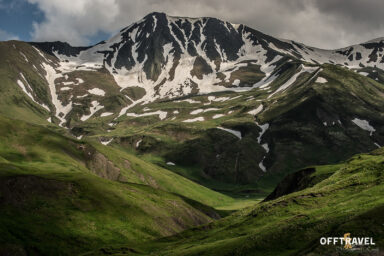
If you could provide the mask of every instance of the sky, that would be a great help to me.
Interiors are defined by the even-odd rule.
[[[327,49],[339,48],[384,36],[384,0],[235,0],[107,0],[0,0],[0,41],[8,40],[41,41],[65,41],[75,46],[90,45],[106,39],[121,29],[139,20],[149,13],[156,11],[163,12],[173,16],[202,17],[214,17],[234,23],[241,23],[270,35],[281,38],[294,40],[312,46]]]

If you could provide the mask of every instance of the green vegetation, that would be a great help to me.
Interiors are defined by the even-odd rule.
[[[230,216],[210,224],[181,233],[175,236],[143,244],[137,247],[141,253],[133,253],[129,255],[274,255],[356,255],[357,252],[343,250],[341,245],[320,246],[319,239],[323,237],[333,236],[341,237],[346,233],[350,233],[354,237],[373,237],[376,246],[370,249],[384,249],[384,232],[382,225],[384,218],[384,200],[382,196],[384,192],[384,149],[379,149],[369,154],[356,155],[344,163],[336,165],[316,166],[315,171],[311,176],[316,183],[303,190],[241,210]],[[117,255],[119,250],[112,247],[110,252]],[[363,248],[363,255],[368,255],[368,248]],[[94,251],[95,254],[104,254],[99,251]],[[324,179],[325,174],[330,177]]]
[[[132,244],[173,234],[187,228],[206,223],[219,216],[218,212],[209,206],[222,206],[231,208],[230,204],[236,202],[232,198],[210,190],[169,171],[146,162],[124,152],[98,144],[74,140],[40,126],[6,118],[0,117],[0,252],[22,251],[32,255],[50,255],[54,254],[71,255],[111,244]],[[223,210],[220,214],[226,214]]]
[[[16,82],[19,80],[26,84],[20,74],[27,78],[30,85],[35,89],[33,95],[39,103],[44,103],[50,107],[49,92],[42,77],[31,69],[31,65],[35,65],[40,70],[39,61],[41,58],[35,50],[29,45],[25,43],[14,41],[7,42],[0,42],[0,75],[1,79],[0,94],[0,114],[13,118],[23,120],[27,120],[33,123],[49,123],[45,120],[50,116],[47,110],[33,102],[21,89]],[[21,53],[28,57],[28,64],[24,59]]]

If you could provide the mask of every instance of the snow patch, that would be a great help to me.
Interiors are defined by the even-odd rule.
[[[130,113],[125,114],[130,117],[141,117],[145,116],[158,115],[160,119],[160,120],[164,120],[167,116],[167,112],[163,111],[162,111],[158,110],[160,111],[145,113],[142,114]]]
[[[20,52],[20,54],[28,64],[29,61],[24,53]]]
[[[235,79],[232,85],[237,86],[241,85],[240,84],[240,80],[239,79]]]
[[[196,104],[194,103],[198,104],[201,104],[201,101],[197,101],[190,99],[185,99],[183,100],[173,101],[178,103],[183,102],[187,102],[191,104]]]
[[[364,76],[368,76],[370,74],[366,72],[357,72],[360,74]]]
[[[364,120],[356,118],[352,120],[350,120],[354,123],[359,127],[362,129],[370,132],[370,136],[372,136],[373,132],[375,132],[376,131],[374,127],[371,126],[367,120]]]
[[[203,113],[211,111],[217,111],[221,109],[215,108],[209,108],[207,109],[198,109],[190,112],[191,115],[195,115],[201,113]]]
[[[267,170],[263,163],[263,162],[265,158],[265,155],[262,160],[259,164],[260,169],[264,172],[268,171]]]
[[[220,127],[218,127],[216,128],[227,132],[232,134],[237,137],[241,140],[242,139],[242,135],[240,131],[238,131],[226,128]]]
[[[21,80],[17,80],[17,83],[19,86],[28,97],[34,102],[40,106],[44,108],[48,111],[50,111],[49,107],[44,104],[42,104],[36,101],[33,96],[31,92],[33,92],[32,88],[22,73],[20,73],[20,74],[22,78],[26,83],[25,85]],[[28,87],[28,91],[27,89]]]
[[[58,95],[56,91],[55,80],[58,78],[62,77],[63,75],[59,73],[51,66],[43,62],[41,65],[46,72],[45,77],[49,87],[51,95],[52,103],[55,107],[56,111],[55,115],[60,121],[59,125],[61,126],[66,122],[65,118],[68,113],[72,110],[72,104],[71,100],[67,105],[64,106],[60,100],[58,99]],[[39,52],[39,50],[35,49]],[[40,54],[42,55],[41,51]]]
[[[223,114],[217,114],[213,116],[212,119],[216,119],[226,116]]]
[[[46,62],[50,63],[51,61],[47,59],[43,53],[37,48],[34,46],[31,47],[34,48],[38,53]],[[43,65],[45,64],[44,62]]]
[[[257,139],[258,143],[261,144],[262,137],[267,130],[268,130],[269,126],[269,124],[267,123],[260,125],[256,122],[256,125],[261,128],[261,131]],[[267,170],[263,163],[263,162],[266,157],[266,155],[265,155],[262,160],[259,164],[260,169],[264,172],[268,171]],[[269,147],[267,143],[261,145],[265,150],[267,155],[269,152]]]
[[[94,95],[101,96],[105,96],[105,91],[102,90],[98,88],[94,88],[89,90],[88,91],[88,92]]]
[[[91,117],[98,111],[103,108],[105,107],[100,105],[99,104],[97,101],[93,101],[91,102],[92,106],[90,108],[90,113],[89,115],[85,115],[81,117],[81,121],[85,121],[89,119]]]
[[[101,114],[100,117],[104,117],[109,116],[115,114],[111,112],[105,112]]]
[[[232,98],[229,99],[232,100],[242,97],[242,95],[237,95],[239,96],[236,96]]]
[[[258,108],[255,109],[248,112],[250,114],[255,116],[256,115],[260,113],[263,109],[263,105],[261,103],[258,107]]]
[[[318,77],[315,82],[317,83],[321,83],[321,84],[329,82],[324,78],[322,77]]]
[[[113,140],[113,138],[109,139],[111,140],[103,141],[101,139],[100,143],[101,141],[101,144],[106,145],[110,144]]]
[[[214,96],[210,96],[209,95],[208,100],[215,102],[222,102],[232,99],[229,97],[217,97],[217,98]]]
[[[261,143],[261,141],[262,137],[267,130],[268,130],[269,126],[269,125],[270,124],[266,123],[262,125],[259,125],[256,121],[256,125],[260,127],[261,129],[261,131],[257,139],[259,144]]]
[[[199,117],[192,119],[188,119],[181,122],[189,123],[201,121],[204,121],[205,120],[204,117]]]
[[[195,115],[203,112],[205,110],[201,109],[198,109],[190,112],[191,115]]]

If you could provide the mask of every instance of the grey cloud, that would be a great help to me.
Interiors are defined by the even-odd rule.
[[[8,32],[1,29],[0,30],[0,41],[15,40],[19,40],[18,36],[12,34]]]
[[[369,40],[373,38],[384,36],[384,32],[382,12],[384,8],[384,1],[380,0],[241,0],[234,1],[230,0],[116,0],[28,0],[29,2],[34,3],[44,12],[46,20],[39,24],[34,25],[33,36],[35,40],[57,40],[68,41],[73,44],[77,45],[90,43],[88,38],[100,31],[111,34],[143,17],[147,14],[154,11],[164,12],[170,15],[199,17],[204,16],[215,17],[235,23],[243,23],[263,32],[277,37],[290,39],[321,48],[337,48]]]

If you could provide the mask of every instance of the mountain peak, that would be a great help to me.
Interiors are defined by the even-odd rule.
[[[148,17],[159,16],[168,16],[166,13],[162,12],[155,12],[157,11],[149,13],[145,16],[144,15],[144,19]]]

